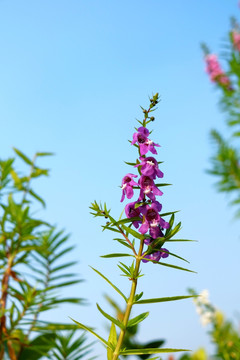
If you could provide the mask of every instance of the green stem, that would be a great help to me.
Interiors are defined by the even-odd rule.
[[[113,355],[112,360],[118,360],[119,355],[126,331],[127,326],[130,315],[134,301],[137,286],[137,282],[139,273],[139,271],[142,255],[143,250],[144,242],[145,241],[141,240],[139,249],[138,254],[136,257],[135,269],[134,273],[135,275],[133,279],[131,279],[132,283],[130,295],[128,299],[126,309],[123,320],[124,329],[121,329],[116,347],[113,353]]]

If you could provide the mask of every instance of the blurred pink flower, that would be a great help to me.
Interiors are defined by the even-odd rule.
[[[233,44],[236,50],[237,49],[240,53],[240,33],[236,31],[233,31],[232,34],[233,40]]]
[[[215,82],[220,84],[229,88],[231,88],[230,84],[230,79],[226,75],[222,69],[218,60],[217,56],[214,54],[209,54],[205,57],[206,65],[206,71],[209,75],[212,82]]]

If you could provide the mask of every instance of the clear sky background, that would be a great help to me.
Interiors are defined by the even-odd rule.
[[[240,248],[239,223],[233,220],[234,212],[227,204],[227,197],[216,192],[214,185],[215,179],[206,173],[213,150],[208,135],[211,128],[223,129],[224,116],[219,110],[217,93],[205,74],[200,42],[205,41],[213,52],[221,52],[222,43],[230,27],[229,16],[240,17],[236,0],[168,1],[159,0],[103,1],[60,0],[22,1],[0,0],[0,158],[13,156],[12,146],[17,147],[31,157],[36,151],[52,151],[57,155],[38,163],[51,169],[51,177],[35,183],[35,188],[47,201],[47,210],[38,212],[42,217],[71,233],[71,243],[76,245],[75,258],[80,261],[77,271],[86,282],[73,288],[73,294],[89,299],[89,307],[65,306],[51,315],[53,320],[68,321],[68,316],[97,328],[105,336],[105,321],[95,307],[96,302],[108,310],[103,294],[113,295],[111,289],[87,265],[95,266],[128,293],[130,285],[127,279],[120,277],[115,260],[100,259],[99,255],[122,250],[111,238],[111,234],[101,232],[101,221],[92,218],[88,208],[92,200],[106,201],[116,218],[122,210],[120,185],[122,177],[131,169],[123,162],[135,160],[137,155],[126,139],[131,139],[136,118],[141,118],[142,114],[139,105],[146,106],[152,93],[159,92],[162,100],[155,115],[153,139],[161,145],[158,159],[164,161],[161,168],[165,175],[164,180],[174,185],[163,189],[163,211],[181,210],[176,219],[184,224],[180,237],[199,240],[195,243],[168,246],[169,250],[188,259],[197,275],[164,268],[151,264],[144,264],[145,277],[141,279],[139,289],[144,290],[146,297],[184,295],[188,286],[198,290],[209,289],[212,302],[226,313],[227,317],[239,320],[239,252]],[[186,347],[194,350],[201,346],[211,347],[206,332],[201,326],[191,300],[139,308],[140,312],[150,310],[150,315],[140,328],[139,340],[166,339],[168,347]],[[104,349],[96,346],[95,354],[104,354]]]

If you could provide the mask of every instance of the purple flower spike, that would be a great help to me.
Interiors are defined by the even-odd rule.
[[[135,167],[141,166],[141,171],[142,175],[148,176],[152,178],[152,179],[156,179],[156,177],[162,178],[163,177],[163,173],[159,170],[158,165],[158,163],[154,157],[147,157],[145,158],[141,157],[139,158],[143,161],[139,164],[135,165]]]
[[[133,194],[133,186],[138,186],[138,185],[133,179],[133,177],[137,177],[137,175],[131,174],[127,174],[122,180],[122,193],[121,202],[125,199],[125,195],[126,195],[128,199],[132,198]]]
[[[143,200],[145,196],[147,196],[153,201],[155,201],[156,198],[155,195],[159,196],[163,195],[163,192],[158,189],[154,183],[153,179],[148,176],[142,175],[139,180],[139,184],[141,189],[140,192],[139,201]]]
[[[138,202],[133,202],[128,204],[127,204],[125,208],[125,213],[127,217],[127,218],[140,217],[140,208],[135,208],[135,204]],[[137,220],[135,221],[133,221],[133,224],[137,229],[142,222],[143,221]]]

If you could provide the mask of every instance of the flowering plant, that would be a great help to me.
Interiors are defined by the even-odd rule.
[[[83,299],[72,296],[62,296],[60,289],[68,289],[72,285],[82,281],[73,270],[74,261],[67,261],[65,255],[72,252],[73,246],[69,246],[69,236],[48,223],[35,216],[39,203],[45,207],[45,202],[41,196],[36,193],[33,185],[34,181],[40,177],[48,176],[49,170],[41,167],[37,163],[43,157],[50,155],[50,153],[36,153],[32,160],[16,148],[15,153],[26,165],[29,171],[25,172],[16,170],[15,157],[6,160],[0,159],[0,279],[1,283],[0,296],[0,360],[35,360],[46,359],[57,360],[69,359],[76,360],[89,353],[89,348],[85,346],[85,335],[80,336],[77,340],[73,339],[80,330],[75,324],[57,323],[47,320],[43,321],[42,315],[62,304],[81,304]],[[64,336],[60,331],[64,329]]]
[[[219,191],[227,193],[233,196],[231,204],[239,206],[240,200],[240,175],[239,160],[240,156],[238,147],[236,145],[236,141],[240,135],[239,127],[240,123],[240,28],[238,23],[233,17],[231,20],[231,29],[228,35],[228,40],[224,47],[227,51],[225,50],[226,71],[224,71],[219,59],[217,55],[211,54],[206,44],[202,46],[206,65],[206,70],[209,75],[211,81],[215,83],[216,88],[220,91],[220,102],[221,108],[227,115],[226,129],[223,136],[219,131],[215,129],[211,131],[211,137],[216,147],[215,153],[211,160],[213,166],[208,172],[218,178],[217,187]],[[226,134],[230,134],[229,138],[226,138]],[[240,210],[236,215],[240,216]]]
[[[194,302],[196,307],[196,311],[200,317],[200,321],[203,326],[209,326],[209,333],[211,340],[214,344],[214,353],[213,357],[210,357],[212,359],[233,360],[239,359],[240,349],[240,342],[239,329],[236,329],[234,323],[228,320],[226,320],[222,312],[217,309],[209,300],[209,292],[205,289],[200,293],[198,297],[194,298]],[[206,360],[210,358],[209,357],[205,349],[201,348],[194,354],[185,354],[178,360]],[[197,294],[193,289],[189,289],[189,293],[193,294]]]
[[[159,96],[157,92],[150,100],[149,109],[142,108],[144,116],[143,122],[138,120],[140,125],[133,134],[133,139],[129,142],[138,149],[139,157],[135,162],[125,162],[138,172],[139,178],[135,174],[129,173],[123,177],[121,185],[122,192],[121,203],[125,198],[132,199],[135,192],[140,192],[135,200],[125,205],[126,218],[117,220],[112,215],[105,204],[95,202],[91,204],[91,213],[96,217],[103,217],[108,221],[102,229],[111,231],[118,236],[115,240],[129,252],[114,253],[101,256],[105,258],[132,257],[133,261],[130,266],[120,261],[117,268],[131,281],[130,295],[127,296],[103,274],[93,268],[96,273],[109,283],[123,299],[126,305],[121,320],[115,318],[106,312],[97,304],[97,307],[101,314],[111,322],[111,328],[108,340],[104,339],[89,327],[74,320],[80,327],[88,331],[97,337],[107,349],[107,360],[118,360],[120,356],[133,355],[147,355],[171,352],[184,351],[184,349],[172,349],[156,348],[130,349],[123,346],[127,330],[141,322],[148,316],[150,312],[145,312],[131,319],[132,305],[158,303],[185,299],[195,295],[142,299],[144,293],[136,294],[138,280],[142,276],[140,268],[142,263],[151,263],[179,270],[187,271],[191,270],[161,261],[168,257],[175,257],[186,262],[186,260],[163,247],[165,243],[173,243],[177,241],[191,241],[183,239],[173,239],[180,229],[181,223],[174,225],[175,212],[162,213],[162,204],[155,198],[164,195],[159,188],[169,185],[165,183],[157,183],[158,178],[162,178],[163,174],[159,167],[160,162],[152,156],[148,156],[149,150],[153,155],[157,154],[156,147],[161,147],[150,138],[151,131],[146,127],[156,119],[149,114],[154,111],[159,101]],[[170,215],[169,221],[164,219]]]

